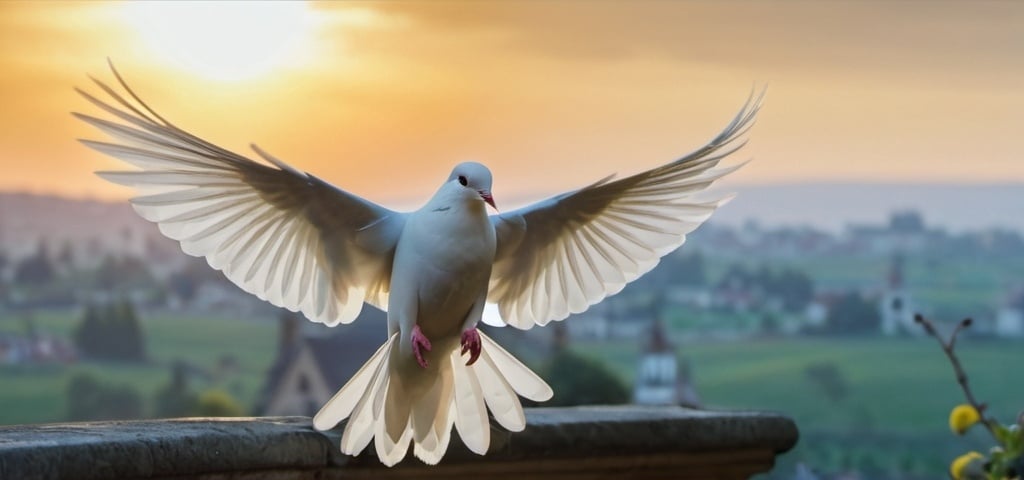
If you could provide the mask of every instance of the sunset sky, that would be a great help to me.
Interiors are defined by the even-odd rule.
[[[346,189],[393,207],[413,206],[428,195],[459,160],[479,160],[493,168],[496,200],[529,198],[578,187],[611,173],[628,173],[658,165],[702,145],[728,122],[754,86],[768,85],[767,102],[740,159],[756,159],[730,179],[730,185],[816,181],[1023,182],[1024,160],[1020,154],[1024,124],[1024,2],[609,2],[409,2],[305,4],[163,4],[0,2],[0,163],[0,189],[108,198],[128,197],[128,190],[104,183],[90,172],[119,167],[117,162],[87,150],[74,139],[102,136],[74,120],[68,112],[100,113],[71,90],[76,85],[96,92],[87,75],[111,81],[105,58],[110,57],[144,100],[175,123],[217,144],[248,154],[249,142]]]

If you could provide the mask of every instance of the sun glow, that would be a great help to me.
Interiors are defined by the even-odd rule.
[[[315,23],[314,13],[305,2],[155,2],[131,2],[123,5],[125,19],[136,31],[148,51],[159,60],[168,62],[189,72],[219,81],[235,81],[252,79],[279,67],[296,66],[307,63],[312,56],[311,50]]]

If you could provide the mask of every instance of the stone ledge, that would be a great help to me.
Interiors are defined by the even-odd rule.
[[[220,418],[58,424],[0,427],[0,479],[125,479],[132,478],[271,479],[388,477],[393,478],[478,478],[485,475],[497,478],[539,478],[553,476],[576,478],[627,474],[631,478],[743,478],[770,469],[776,456],[794,446],[799,435],[793,421],[778,414],[754,412],[698,411],[677,407],[609,407],[541,408],[527,410],[527,430],[512,434],[493,427],[491,448],[487,456],[472,455],[453,435],[452,445],[439,466],[427,467],[411,456],[391,470],[377,463],[372,446],[355,458],[338,452],[340,429],[323,433],[313,430],[308,417]]]

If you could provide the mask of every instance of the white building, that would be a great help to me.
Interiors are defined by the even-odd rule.
[[[903,334],[920,335],[924,330],[915,325],[914,317],[917,307],[904,285],[903,258],[899,255],[894,255],[890,267],[887,284],[880,297],[879,308],[882,333],[889,336]]]
[[[1002,337],[1024,337],[1024,312],[1020,309],[1004,307],[997,313],[995,325],[995,335]]]
[[[682,366],[659,321],[653,321],[650,327],[650,337],[644,353],[640,359],[634,387],[634,403],[644,405],[681,405],[693,407],[700,407],[700,400],[690,381],[688,369]]]
[[[1024,337],[1024,289],[1015,293],[1011,294],[1005,305],[998,310],[996,314],[994,332],[997,336],[1004,337]]]

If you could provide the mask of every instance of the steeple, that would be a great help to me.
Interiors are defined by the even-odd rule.
[[[552,329],[552,353],[557,353],[566,349],[569,342],[569,333],[565,323],[559,321],[553,322]]]
[[[279,356],[284,354],[300,343],[301,327],[303,321],[302,317],[298,314],[282,309],[279,316]]]
[[[646,353],[650,354],[657,353],[671,353],[673,348],[668,338],[663,325],[659,317],[654,317],[650,329],[650,334],[648,338],[648,343],[646,349]]]
[[[889,268],[886,278],[886,285],[882,291],[879,306],[882,333],[886,335],[908,334],[915,335],[921,334],[922,330],[914,325],[913,318],[914,307],[912,299],[905,285],[905,255],[897,250],[892,256],[889,264]]]
[[[902,253],[896,252],[892,256],[888,278],[888,285],[889,289],[894,291],[903,289],[904,277],[904,264],[905,260]]]

